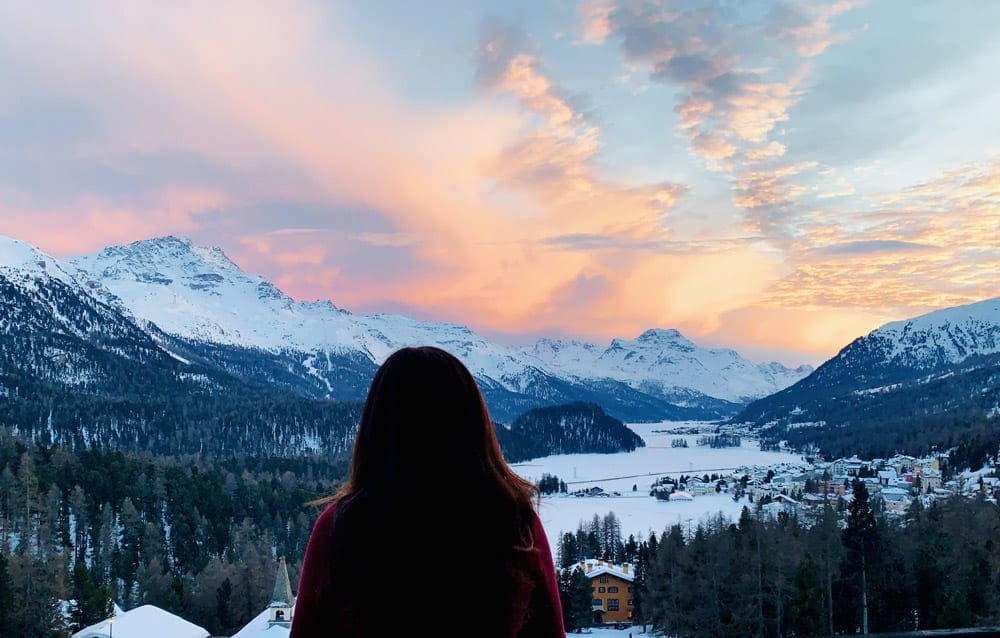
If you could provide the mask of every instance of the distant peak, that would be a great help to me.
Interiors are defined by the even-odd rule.
[[[666,341],[674,341],[689,342],[678,330],[674,329],[648,329],[636,339],[641,342]]]

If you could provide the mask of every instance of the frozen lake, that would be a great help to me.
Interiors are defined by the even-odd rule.
[[[602,517],[613,511],[622,524],[623,541],[632,533],[637,538],[648,538],[651,532],[659,533],[675,523],[694,526],[705,517],[720,512],[735,520],[746,501],[734,502],[730,495],[720,494],[696,497],[690,501],[660,501],[648,495],[651,483],[659,476],[686,474],[731,475],[738,466],[770,466],[784,463],[803,465],[801,456],[780,452],[763,452],[758,449],[756,441],[743,440],[741,447],[713,449],[696,445],[697,434],[679,434],[668,430],[707,424],[687,422],[666,422],[650,424],[628,424],[644,441],[646,446],[629,453],[557,455],[512,465],[513,469],[523,477],[536,482],[545,474],[556,476],[568,484],[570,491],[597,485],[608,492],[619,492],[621,496],[599,497],[548,496],[542,499],[540,512],[554,555],[563,532],[576,532],[581,522],[588,524],[595,514]],[[670,442],[676,438],[685,438],[689,444],[689,448],[673,448]]]

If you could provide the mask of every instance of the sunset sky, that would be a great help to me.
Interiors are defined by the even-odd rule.
[[[884,322],[1000,295],[1000,2],[787,2],[610,0],[358,2],[287,0],[50,3],[0,0],[0,234],[26,240],[58,258],[96,251],[108,245],[171,234],[220,247],[246,271],[267,277],[297,300],[327,299],[355,313],[391,312],[459,323],[506,344],[526,344],[543,335],[606,342],[654,327],[679,329],[700,345],[732,347],[751,359],[815,364]]]

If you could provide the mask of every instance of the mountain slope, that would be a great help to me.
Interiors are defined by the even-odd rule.
[[[360,406],[304,399],[185,359],[170,347],[171,339],[148,325],[141,325],[119,306],[103,303],[113,297],[93,282],[71,273],[54,259],[21,242],[0,237],[0,398],[0,424],[18,435],[47,444],[60,444],[76,449],[100,447],[140,450],[160,454],[205,453],[215,455],[263,453],[284,454],[308,452],[343,453],[351,448]]]
[[[763,426],[766,438],[802,445],[810,440],[828,449],[872,450],[874,444],[891,452],[904,446],[955,446],[964,430],[994,429],[1000,406],[1000,298],[932,312],[909,320],[890,323],[851,343],[808,377],[779,392],[749,404],[733,421]],[[938,436],[929,432],[937,427]]]
[[[631,420],[716,418],[734,413],[748,398],[766,395],[802,377],[809,369],[788,370],[777,364],[753,365],[731,351],[699,349],[674,331],[651,331],[635,340],[615,340],[607,350],[585,345],[597,353],[591,359],[555,355],[557,342],[543,341],[531,348],[517,350],[495,344],[457,324],[421,322],[395,315],[355,316],[327,302],[297,303],[261,277],[246,274],[217,248],[201,248],[182,238],[166,237],[110,247],[99,253],[69,260],[113,293],[137,317],[158,327],[200,360],[266,383],[279,383],[304,395],[345,399],[362,397],[375,367],[394,350],[407,345],[430,344],[445,348],[463,360],[479,381],[496,418],[507,421],[529,408],[579,401],[598,402],[614,415]]]

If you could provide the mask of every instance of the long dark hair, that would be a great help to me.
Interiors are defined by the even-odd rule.
[[[355,442],[348,480],[333,498],[345,512],[357,501],[364,501],[387,512],[414,501],[414,485],[428,474],[428,468],[437,467],[452,485],[450,490],[459,495],[491,499],[521,516],[537,502],[538,491],[536,486],[513,472],[504,460],[488,410],[476,381],[464,364],[453,355],[436,346],[405,347],[391,354],[377,371],[371,384]]]
[[[335,510],[332,528],[332,566],[339,582],[351,573],[351,580],[338,595],[354,620],[362,626],[385,613],[373,601],[391,601],[395,610],[419,615],[427,608],[409,580],[397,583],[390,574],[411,573],[416,563],[433,562],[433,566],[418,571],[424,592],[447,592],[450,608],[500,627],[510,612],[513,599],[523,588],[529,554],[535,549],[532,527],[539,495],[537,487],[514,472],[504,460],[486,404],[475,379],[459,359],[438,347],[406,347],[391,354],[374,375],[360,422],[347,481],[330,499]]]

